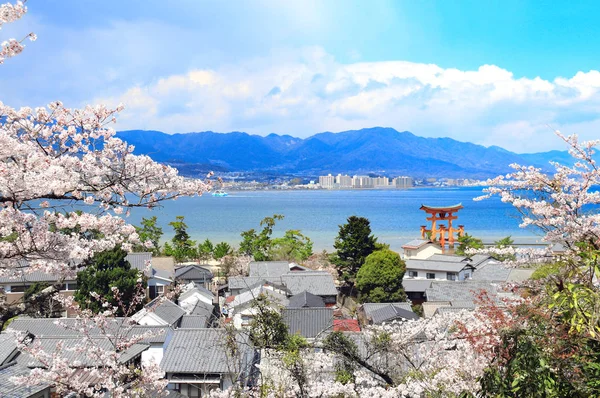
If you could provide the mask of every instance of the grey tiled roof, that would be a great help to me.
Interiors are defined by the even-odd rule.
[[[11,322],[8,328],[23,332],[27,331],[37,337],[52,336],[80,336],[78,325],[81,325],[81,321],[73,318],[61,318],[57,319],[49,318],[17,318]],[[110,321],[110,327],[117,331],[132,324],[132,320],[128,318],[115,318]],[[95,327],[90,328],[90,335],[97,336],[103,333]],[[62,326],[64,323],[67,327]]]
[[[488,262],[479,267],[474,271],[472,276],[472,280],[481,281],[492,281],[503,282],[507,281],[509,276],[512,270],[506,267],[501,263],[495,262]]]
[[[213,314],[214,310],[214,306],[211,304],[206,303],[200,300],[198,300],[191,310],[187,309],[189,310],[189,314],[187,315],[204,316],[209,317]]]
[[[243,289],[250,288],[256,285],[257,283],[266,282],[265,278],[257,277],[250,277],[237,276],[233,277],[228,277],[228,285],[229,289]]]
[[[466,256],[453,255],[445,254],[435,254],[431,256],[426,259],[431,261],[446,262],[452,262],[454,263],[467,262],[468,257]]]
[[[490,255],[482,254],[476,254],[470,257],[470,262],[473,266],[477,267],[483,263],[487,260],[488,260],[492,257]]]
[[[251,262],[249,265],[249,276],[254,277],[279,277],[284,274],[288,273],[290,270],[289,263],[286,261],[261,261],[259,262]]]
[[[431,243],[431,242],[427,240],[416,239],[408,242],[403,245],[402,248],[406,248],[410,249],[414,248],[418,248],[424,245]]]
[[[186,315],[181,318],[179,329],[186,329],[195,328],[193,329],[201,328],[205,328],[208,326],[208,322],[211,316],[188,315]]]
[[[371,312],[392,304],[396,307],[403,309],[407,311],[412,311],[411,303],[407,302],[395,302],[393,303],[364,303],[363,302],[362,307],[366,315],[369,315]]]
[[[58,337],[36,337],[33,344],[39,344],[44,352],[51,355],[55,355],[68,361],[71,367],[76,368],[86,367],[103,366],[96,354],[89,350],[82,350],[82,347],[87,347],[91,344],[95,347],[108,352],[114,352],[115,349],[113,344],[107,337],[93,337],[90,342],[81,340],[81,336],[62,336]],[[120,354],[119,362],[124,363],[128,362],[141,355],[141,353],[150,347],[150,344],[144,343],[136,343]],[[34,367],[43,367],[43,364],[26,352],[22,352],[17,358],[17,362],[23,366]]]
[[[450,303],[452,307],[463,308],[475,308],[475,303],[471,300],[452,300]]]
[[[12,329],[25,332],[26,331],[37,337],[77,337],[82,335],[77,329],[79,324],[77,320],[72,318],[62,318],[58,319],[46,318],[18,318],[11,322],[8,329]],[[116,318],[110,321],[113,323],[108,328],[106,333],[97,328],[93,327],[90,330],[90,336],[103,336],[121,335],[125,334],[132,338],[143,335],[148,332],[151,336],[141,341],[145,343],[164,343],[166,336],[166,332],[171,329],[166,326],[151,326],[133,325],[129,322],[134,322],[129,318]],[[67,328],[55,324],[56,321],[66,324]]]
[[[296,263],[290,263],[289,266],[290,272],[309,271],[312,269],[303,266]],[[295,271],[292,270],[296,269],[295,270]]]
[[[304,291],[320,296],[333,296],[337,295],[337,290],[334,283],[333,277],[327,272],[312,271],[310,272],[307,271],[303,272],[297,272],[285,274],[281,278],[284,285],[288,288],[292,295],[295,295]]]
[[[160,365],[163,371],[171,373],[193,373],[200,374],[205,373],[226,374],[231,372],[230,359],[227,354],[227,333],[225,329],[178,329],[172,332],[172,335],[167,345]],[[245,347],[240,345],[242,349],[246,349]]]
[[[380,324],[384,322],[389,322],[398,319],[407,319],[407,320],[420,318],[411,310],[408,310],[398,307],[393,304],[389,304],[387,305],[375,310],[370,313],[370,317],[374,325],[375,324]]]
[[[280,276],[274,277],[246,277],[238,276],[236,277],[230,277],[228,280],[228,286],[230,290],[233,289],[250,290],[254,288],[259,285],[267,283],[274,285],[274,286],[283,287],[282,279]]]
[[[333,308],[289,308],[282,310],[283,321],[288,327],[288,331],[290,334],[294,334],[298,333],[306,338],[314,338],[324,333],[332,331],[333,327]]]
[[[362,308],[367,318],[370,318],[374,324],[377,324],[390,321],[401,318],[406,319],[417,319],[419,318],[412,310],[410,303],[406,302],[397,302],[395,303],[363,303]]]
[[[152,268],[145,274],[150,278],[158,278],[168,280],[172,282],[174,277],[172,273],[168,271],[159,269]]]
[[[211,271],[205,268],[198,265],[188,265],[175,269],[175,278],[185,280],[205,280],[209,281],[213,279],[213,275]]]
[[[148,312],[152,312],[158,317],[165,321],[167,324],[172,325],[176,323],[182,316],[186,314],[186,311],[178,305],[169,300],[163,298],[159,296],[146,305],[145,308]]]
[[[317,296],[308,292],[304,291],[289,298],[288,308],[300,308],[307,307],[307,308],[314,307],[312,308],[319,307],[325,307],[325,303],[323,299],[319,296]]]
[[[482,289],[487,291],[492,296],[497,296],[497,289],[493,284],[484,282],[468,281],[439,282],[435,281],[431,283],[431,287],[426,290],[427,301],[473,301],[474,299]]]
[[[29,375],[30,369],[13,362],[4,366],[0,367],[0,397],[5,398],[27,398],[45,390],[51,386],[44,382],[34,386],[17,386],[10,381],[10,377]]]
[[[470,267],[469,263],[459,262],[449,262],[429,260],[430,259],[422,260],[410,259],[405,261],[407,270],[423,270],[430,271],[453,272],[459,272],[466,267]]]
[[[130,263],[131,267],[143,271],[146,269],[146,261],[152,261],[152,254],[149,252],[141,252],[139,253],[128,253],[125,259]]]
[[[89,340],[84,342],[80,336],[62,336],[58,337],[36,337],[34,343],[39,345],[45,354],[55,355],[66,360],[71,367],[75,368],[101,366],[103,365],[94,352],[90,350],[82,350],[83,346],[88,347],[90,344],[99,349],[108,352],[114,352],[114,346],[107,338],[101,337],[94,337]],[[26,352],[22,352],[17,358],[17,362],[23,366],[32,367],[43,367],[43,364]]]
[[[74,281],[76,279],[73,277],[64,279],[61,277],[39,271],[35,271],[29,272],[27,268],[17,271],[12,275],[10,277],[6,276],[0,277],[0,283],[4,284],[17,283],[23,283],[28,284],[36,282],[57,282],[60,280],[70,281]]]
[[[17,341],[16,337],[12,334],[6,333],[2,333],[0,336],[0,365],[2,365],[12,358],[17,351]]]
[[[433,280],[421,279],[414,279],[405,277],[402,282],[403,287],[405,292],[424,292],[430,287]]]
[[[122,353],[119,359],[119,362],[124,364],[134,359],[142,354],[146,350],[150,347],[150,344],[137,343],[129,347],[126,351]]]
[[[173,330],[167,326],[151,326],[135,325],[128,331],[127,336],[132,338],[149,332],[150,337],[146,338],[141,341],[143,343],[152,343],[157,344],[164,343],[166,339],[169,330]]]

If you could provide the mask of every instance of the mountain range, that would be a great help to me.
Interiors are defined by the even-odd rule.
[[[337,133],[325,132],[303,139],[290,136],[273,134],[262,136],[238,132],[224,133],[204,132],[169,135],[158,131],[132,130],[119,132],[117,136],[135,146],[135,153],[148,155],[157,161],[172,164],[179,168],[205,170],[286,173],[313,175],[332,173],[363,174],[372,173],[390,176],[405,175],[416,177],[478,178],[487,178],[508,172],[512,163],[536,166],[549,169],[549,161],[556,161],[563,164],[573,162],[566,151],[556,151],[528,154],[518,154],[496,146],[487,147],[467,142],[462,142],[449,138],[426,138],[417,136],[407,131],[399,132],[391,128],[374,127]]]

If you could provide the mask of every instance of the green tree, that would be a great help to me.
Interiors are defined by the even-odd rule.
[[[232,252],[232,248],[231,247],[228,243],[224,242],[219,242],[214,248],[213,254],[215,259],[219,260],[226,256]]]
[[[511,239],[511,235],[506,237],[501,239],[495,242],[494,241],[495,248],[500,249],[511,248],[515,242]],[[495,258],[501,261],[514,261],[516,258],[515,254],[494,254]]]
[[[286,230],[284,237],[273,239],[269,253],[269,257],[273,260],[302,262],[308,259],[312,254],[312,241],[298,230]]]
[[[271,235],[272,235],[276,220],[282,220],[285,216],[277,214],[275,214],[271,217],[266,217],[260,222],[260,226],[263,227],[262,231],[258,232],[254,229],[247,230],[241,233],[242,241],[239,249],[240,253],[251,256],[253,256],[255,261],[265,261],[269,260],[269,251],[272,245]]]
[[[249,326],[249,336],[254,346],[259,349],[268,348],[280,349],[284,346],[288,338],[288,329],[284,322],[280,311],[274,309],[271,301],[265,294],[261,294],[253,300],[252,306],[254,314],[253,318]]]
[[[361,301],[378,303],[387,302],[396,302],[406,300],[406,295],[402,286],[402,280],[406,269],[405,264],[401,259],[399,254],[390,250],[380,250],[374,252],[367,257],[364,264],[359,270],[356,279],[356,286],[360,293]]]
[[[142,243],[141,245],[136,245],[134,248],[134,252],[140,252],[151,251],[153,255],[157,256],[160,255],[160,240],[163,234],[162,228],[157,226],[157,217],[153,215],[150,219],[142,218],[141,226],[135,226],[136,231],[138,234]],[[151,241],[154,247],[150,249],[142,244],[147,241]]]
[[[455,251],[456,255],[467,256],[466,250],[470,249],[483,249],[484,247],[482,240],[474,237],[466,233],[463,236],[458,238],[459,244]]]
[[[207,238],[206,240],[198,245],[198,255],[201,260],[206,261],[212,258],[214,250],[214,246],[212,242]]]
[[[125,258],[127,253],[119,247],[113,249],[98,253],[91,259],[91,264],[77,274],[77,288],[74,297],[82,309],[88,309],[95,313],[103,311],[102,303],[97,300],[91,299],[90,293],[95,292],[105,299],[112,306],[119,307],[116,316],[126,316],[125,308],[120,308],[119,301],[112,289],[114,287],[118,288],[121,296],[121,302],[127,306],[134,301],[134,298],[138,292],[138,280],[142,274],[136,269],[132,269],[130,264]],[[132,313],[142,308],[141,302],[136,308],[127,309]],[[146,288],[147,281],[142,276],[142,288]]]
[[[352,216],[347,219],[347,223],[339,226],[339,232],[333,245],[336,250],[331,259],[335,265],[339,275],[348,284],[353,284],[358,271],[364,263],[367,256],[374,252],[376,248],[377,240],[371,233],[370,223],[367,218],[355,216]]]
[[[169,223],[169,225],[173,227],[175,234],[171,240],[171,244],[167,243],[165,245],[165,254],[174,257],[175,261],[179,263],[188,260],[197,258],[198,254],[196,248],[196,242],[190,239],[190,237],[187,231],[188,226],[184,221],[184,216],[177,216],[175,221]]]

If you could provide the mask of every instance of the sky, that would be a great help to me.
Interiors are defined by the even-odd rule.
[[[35,31],[39,40],[27,44],[24,53],[0,66],[0,101],[9,106],[41,106],[58,99],[71,108],[89,104],[126,105],[115,126],[118,130],[133,129],[159,130],[168,133],[242,131],[263,136],[272,133],[306,137],[324,131],[336,132],[375,126],[389,127],[427,137],[448,137],[487,146],[496,145],[519,153],[565,149],[565,145],[552,132],[557,129],[566,134],[577,134],[584,140],[600,138],[600,26],[597,22],[600,2],[427,0],[411,1],[304,1],[88,0],[28,0],[28,14],[19,22],[1,27],[0,41]]]

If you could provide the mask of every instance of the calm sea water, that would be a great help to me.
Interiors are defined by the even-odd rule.
[[[167,239],[172,238],[172,228],[167,224],[178,215],[183,215],[188,226],[188,231],[194,240],[203,240],[208,238],[214,242],[225,241],[235,246],[240,242],[240,232],[252,228],[259,229],[260,219],[275,214],[282,214],[286,218],[277,223],[274,235],[282,235],[286,229],[299,229],[313,240],[315,252],[324,249],[331,250],[340,225],[351,215],[363,216],[370,220],[373,233],[382,242],[389,243],[392,249],[397,250],[406,242],[420,236],[420,226],[429,224],[425,221],[425,213],[418,208],[423,204],[434,206],[462,203],[464,207],[458,214],[456,225],[463,224],[467,233],[491,242],[511,234],[517,243],[534,243],[538,238],[533,231],[520,229],[518,214],[512,207],[495,198],[482,201],[473,201],[474,197],[481,195],[481,187],[464,187],[460,188],[419,188],[407,190],[277,191],[232,192],[226,197],[214,197],[208,195],[197,198],[185,198],[165,203],[162,208],[154,210],[134,210],[128,221],[137,225],[142,218],[156,215]]]

